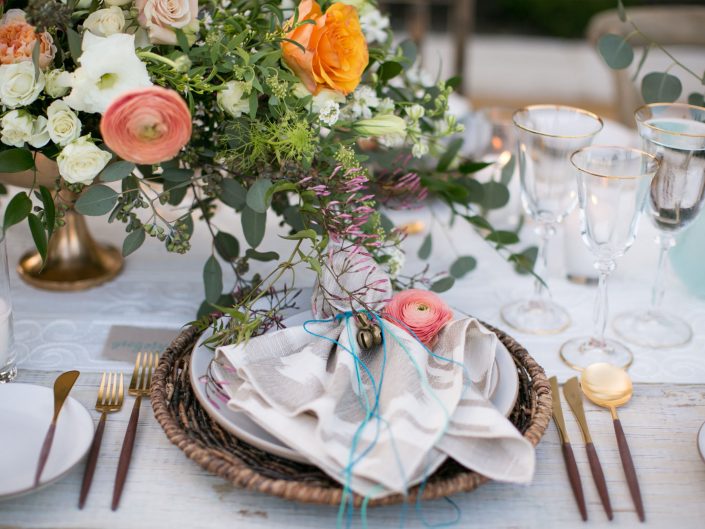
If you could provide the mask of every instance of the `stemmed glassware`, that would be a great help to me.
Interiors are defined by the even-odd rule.
[[[570,157],[577,177],[582,239],[596,259],[594,265],[599,275],[598,291],[594,309],[594,332],[592,336],[574,338],[564,343],[560,351],[561,359],[572,367],[581,370],[594,363],[605,362],[625,368],[631,364],[633,357],[629,349],[618,341],[604,338],[608,311],[607,280],[616,265],[615,260],[626,252],[635,240],[639,221],[649,192],[650,184],[659,166],[657,158],[640,150],[621,147],[601,146],[590,146],[577,151]]]
[[[660,168],[652,182],[649,196],[650,216],[659,232],[658,241],[661,248],[656,278],[653,288],[650,307],[619,315],[613,322],[615,330],[622,338],[638,345],[657,348],[673,347],[687,343],[692,339],[692,329],[687,322],[674,314],[664,311],[661,306],[665,290],[664,282],[668,250],[675,245],[675,236],[695,219],[702,207],[705,199],[705,108],[678,103],[659,103],[644,106],[636,111],[635,116],[640,134],[643,140],[643,149],[660,159]]]
[[[543,280],[537,278],[545,278],[547,269],[546,247],[549,240],[555,233],[557,225],[571,212],[577,202],[577,190],[575,177],[569,159],[573,152],[592,143],[595,136],[603,127],[602,121],[597,115],[577,108],[554,105],[534,105],[515,111],[513,119],[518,135],[518,157],[522,202],[526,211],[537,223],[537,232],[541,239],[539,255],[537,260],[535,290],[532,299],[516,301],[503,307],[501,311],[502,318],[511,326],[523,332],[538,334],[559,333],[570,325],[570,318],[566,310],[548,298]]]

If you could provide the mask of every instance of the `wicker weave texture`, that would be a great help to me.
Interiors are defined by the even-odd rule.
[[[189,373],[190,357],[199,335],[195,327],[191,327],[184,330],[163,354],[152,381],[151,400],[155,415],[170,441],[206,470],[238,486],[300,502],[336,505],[340,503],[343,490],[340,484],[330,478],[316,467],[287,460],[247,444],[224,430],[209,417],[196,398],[191,387]],[[551,392],[549,383],[543,370],[521,345],[503,332],[485,324],[491,330],[496,333],[513,357],[518,371],[520,383],[519,397],[510,418],[513,423],[534,446],[539,442],[547,427],[551,416]],[[429,478],[423,491],[422,499],[433,499],[462,492],[469,492],[486,482],[488,478],[465,468],[450,458]],[[394,495],[372,501],[369,505],[387,505],[405,501],[403,495]],[[405,497],[409,501],[415,501],[418,490],[417,486]],[[359,506],[364,498],[355,496],[355,504]]]

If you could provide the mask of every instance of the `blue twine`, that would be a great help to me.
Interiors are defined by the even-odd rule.
[[[423,372],[404,344],[387,326],[379,314],[371,311],[363,311],[369,317],[374,317],[381,329],[383,356],[380,378],[378,383],[369,369],[356,352],[356,339],[353,338],[350,320],[353,316],[353,311],[347,311],[332,318],[319,320],[307,320],[303,325],[304,330],[310,334],[328,341],[346,351],[353,359],[358,390],[358,400],[365,413],[365,417],[356,430],[352,440],[347,466],[342,470],[345,477],[343,491],[337,517],[337,527],[342,527],[343,516],[346,520],[346,527],[351,527],[354,509],[354,496],[351,489],[352,473],[355,465],[373,449],[379,439],[381,423],[390,430],[390,438],[397,465],[401,473],[407,492],[408,484],[390,425],[379,413],[380,398],[387,359],[387,332],[404,351],[416,370],[423,386],[444,412],[445,423],[436,440],[445,436],[450,420],[450,414],[426,380]],[[463,513],[454,501],[447,497],[443,498],[456,510],[455,520],[430,524],[425,518],[421,501],[429,475],[430,460],[426,466],[415,504],[417,514],[425,526],[431,528],[449,527],[458,523]],[[317,323],[329,323],[344,319],[351,349],[336,340],[309,330],[307,325]],[[470,380],[465,364],[432,352],[418,337],[409,326],[397,319],[387,316],[405,330],[420,343],[426,352],[434,358],[454,364],[462,368],[464,373],[463,382],[464,389]],[[361,435],[374,418],[376,426],[373,441],[355,458]],[[362,367],[370,382],[374,396],[374,403],[371,408],[359,368]],[[374,489],[364,497],[361,507],[361,521],[363,529],[367,529],[367,507]],[[407,503],[403,501],[399,527],[404,527],[407,513]]]

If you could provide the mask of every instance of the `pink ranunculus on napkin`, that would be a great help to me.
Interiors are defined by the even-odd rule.
[[[532,478],[535,462],[534,448],[488,400],[498,338],[472,317],[447,323],[437,335],[433,354],[406,330],[383,319],[384,344],[361,352],[356,342],[357,319],[344,311],[343,290],[359,292],[380,310],[391,299],[391,285],[370,257],[362,253],[336,252],[331,258],[313,294],[314,322],[269,333],[241,344],[221,347],[217,350],[218,363],[235,367],[218,373],[230,398],[228,406],[244,412],[259,425],[353,491],[375,498],[405,491],[428,476],[449,457],[495,480],[525,483]],[[439,323],[433,325],[422,327],[422,331],[433,331]],[[367,421],[371,409],[373,417]]]

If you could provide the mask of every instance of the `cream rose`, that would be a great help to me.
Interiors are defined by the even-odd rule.
[[[30,113],[23,110],[13,110],[4,115],[0,121],[1,132],[0,141],[5,144],[10,146],[19,148],[23,147],[32,135],[33,127],[33,119]]]
[[[33,123],[32,132],[28,142],[33,148],[40,148],[47,144],[50,139],[47,127],[48,121],[46,117],[42,116],[39,116],[34,119]]]
[[[230,81],[225,84],[226,88],[217,92],[217,103],[222,109],[234,118],[240,117],[241,115],[249,110],[249,102],[247,96],[250,90],[249,84],[239,81]]]
[[[48,121],[47,128],[49,136],[54,143],[61,146],[65,146],[80,137],[82,125],[78,117],[64,101],[56,100],[50,105],[47,110]]]
[[[48,71],[45,75],[45,87],[44,89],[46,94],[53,98],[59,98],[64,96],[69,92],[71,84],[71,73],[58,69]]]
[[[104,0],[104,4],[111,6],[123,6],[132,3],[132,0]]]
[[[122,32],[125,27],[125,17],[121,8],[116,6],[97,10],[89,15],[83,23],[83,27],[98,36],[105,37],[113,34]]]
[[[13,64],[0,65],[0,102],[7,107],[11,109],[28,105],[35,101],[45,86],[45,77],[41,70],[35,79],[35,69],[33,63],[25,61]]]
[[[194,34],[198,31],[199,25],[197,17],[198,13],[198,0],[135,0],[135,6],[138,11],[138,21],[141,26],[147,29],[150,40],[153,44],[164,44],[173,45],[177,44],[175,29],[180,29],[189,34]]]
[[[84,136],[65,146],[57,158],[59,173],[67,183],[75,183],[90,184],[103,169],[112,158],[111,154],[98,148],[91,140],[89,136]]]

